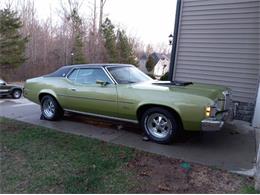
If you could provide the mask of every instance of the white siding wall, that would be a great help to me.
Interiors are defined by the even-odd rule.
[[[174,79],[182,81],[190,81],[204,83],[225,85],[232,88],[235,100],[243,102],[255,103],[259,79],[260,61],[260,0],[182,0],[180,20],[175,64]]]

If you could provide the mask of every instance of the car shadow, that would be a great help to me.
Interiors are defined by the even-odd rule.
[[[79,114],[66,112],[64,115],[64,120],[83,123],[90,125],[97,126],[95,127],[114,129],[121,130],[129,132],[142,136],[144,135],[143,131],[139,125],[140,124],[137,124],[126,122],[115,120],[90,116],[83,115]],[[173,140],[174,144],[190,142],[194,143],[199,142],[203,139],[204,132],[197,132],[185,131],[180,134]]]
[[[0,99],[3,100],[19,100],[14,98],[10,95],[3,95],[5,96],[0,96]],[[21,97],[19,99],[23,98],[23,95],[21,95]]]

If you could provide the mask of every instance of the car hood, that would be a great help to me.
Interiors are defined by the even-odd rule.
[[[224,91],[228,90],[228,88],[224,86],[216,85],[194,83],[186,82],[188,83],[180,82],[160,81],[154,81],[150,82],[146,82],[133,85],[134,88],[137,88],[145,90],[153,90],[174,92],[199,96],[206,97],[213,100],[222,96]]]

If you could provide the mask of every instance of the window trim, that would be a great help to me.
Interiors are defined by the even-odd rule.
[[[106,66],[105,68],[109,75],[111,75],[111,79],[112,77],[113,79],[117,86],[118,85],[128,85],[126,84],[119,84],[110,72],[107,68]],[[111,66],[108,68],[112,68],[116,67],[116,68],[119,66]],[[124,66],[122,67],[120,68],[130,67],[134,67],[132,66]],[[147,74],[146,76],[149,78],[150,78]],[[140,71],[140,70],[139,69],[139,71]],[[145,74],[145,73],[144,72],[144,74]]]
[[[69,81],[74,82],[76,82],[70,79],[69,80],[69,76],[71,76],[71,74],[75,71],[77,71],[76,78],[77,78],[79,72],[79,68],[73,68],[67,75],[66,77]]]
[[[67,79],[72,82],[75,83],[76,83],[76,82],[69,79],[69,77],[74,71],[79,70],[77,74],[77,77],[79,72],[81,69],[98,69],[103,70],[103,71],[108,78],[111,82],[111,84],[116,84],[114,80],[113,78],[112,80],[113,76],[111,79],[111,77],[104,68],[105,67],[94,67],[96,68],[92,67],[94,68],[90,67],[84,67],[80,68],[72,68],[70,72],[67,74],[66,79]]]
[[[102,67],[103,69],[106,73],[108,77],[111,77],[109,78],[114,81],[112,82],[117,85],[118,85],[118,83],[111,73],[109,71],[107,68],[108,67]]]

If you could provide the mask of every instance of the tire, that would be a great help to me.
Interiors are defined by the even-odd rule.
[[[14,89],[12,93],[12,95],[13,99],[17,99],[21,98],[22,92],[20,89]]]
[[[142,114],[141,119],[141,124],[142,128],[148,137],[153,141],[160,144],[168,144],[172,142],[175,137],[177,137],[181,129],[181,126],[174,114],[167,110],[163,108],[158,107],[154,107],[147,110]]]
[[[50,121],[55,121],[61,119],[63,115],[63,111],[62,109],[56,100],[52,96],[48,95],[45,95],[41,100],[41,110],[43,118]]]

